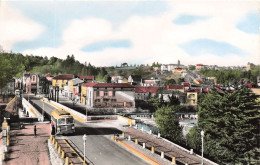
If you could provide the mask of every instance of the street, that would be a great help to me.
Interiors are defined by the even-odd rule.
[[[96,127],[94,123],[89,124],[87,123],[81,123],[77,121],[75,122],[76,132],[74,135],[66,136],[62,136],[71,141],[77,148],[80,152],[84,152],[83,140],[82,138],[85,133],[87,135],[86,148],[86,156],[88,161],[92,164],[96,164],[117,165],[130,165],[134,164],[137,165],[141,165],[148,164],[143,160],[124,149],[109,139],[114,133],[122,133],[115,128],[111,127]],[[55,109],[55,108],[46,103],[41,101],[39,97],[30,96],[30,100],[41,108],[43,108],[44,103],[44,111],[49,114]],[[43,111],[40,108],[39,112]],[[27,96],[24,97],[27,99]]]

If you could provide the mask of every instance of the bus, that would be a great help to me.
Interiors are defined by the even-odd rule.
[[[68,134],[73,133],[75,132],[74,119],[72,115],[68,112],[67,112],[62,109],[56,109],[58,110],[53,110],[51,113],[51,125],[54,132],[54,134]]]

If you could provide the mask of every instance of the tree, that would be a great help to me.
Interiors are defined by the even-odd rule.
[[[193,65],[189,67],[189,70],[195,70],[196,67]]]
[[[179,122],[177,117],[175,113],[179,108],[179,106],[164,106],[162,107],[157,109],[155,113],[155,121],[158,125],[159,130],[162,135],[166,138],[170,140],[175,142],[179,142],[181,141],[182,133],[182,129],[179,125]]]
[[[196,128],[198,127],[192,127],[186,137],[187,143],[187,144],[189,147],[198,151],[200,151],[201,147],[201,138],[200,131]]]
[[[167,104],[172,105],[180,105],[180,102],[177,96],[174,95],[174,93],[173,91],[171,96],[168,95],[169,101],[169,103]]]
[[[215,91],[212,91],[208,94],[201,97],[198,104],[198,112],[199,118],[198,123],[199,127],[203,129],[205,133],[205,153],[212,157],[217,161],[226,164],[224,163],[238,164],[236,163],[249,164],[253,162],[249,162],[254,159],[259,160],[259,155],[257,158],[257,145],[259,144],[257,136],[259,136],[259,106],[256,102],[256,98],[254,94],[247,88],[244,87],[232,93],[219,93]]]

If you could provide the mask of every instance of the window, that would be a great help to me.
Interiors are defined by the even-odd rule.
[[[95,102],[100,102],[100,99],[96,99]]]
[[[58,120],[58,125],[62,125],[65,124],[65,118],[62,118]]]
[[[106,92],[108,91],[104,92],[104,96],[108,96],[108,92]]]
[[[66,120],[68,121],[65,123],[69,124],[73,124],[74,122],[73,118],[67,118]]]
[[[117,100],[116,99],[112,99],[111,102],[116,102]]]
[[[103,99],[104,102],[108,102],[110,100],[108,99]]]
[[[96,95],[99,96],[99,91],[98,92],[97,90]]]
[[[189,98],[195,98],[195,94],[191,94],[190,93]]]
[[[115,96],[115,91],[113,91],[113,96]]]

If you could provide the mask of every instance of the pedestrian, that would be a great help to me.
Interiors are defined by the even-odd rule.
[[[55,135],[55,128],[53,124],[52,127],[51,135]]]
[[[34,135],[35,137],[37,133],[37,129],[35,124],[34,126]]]

